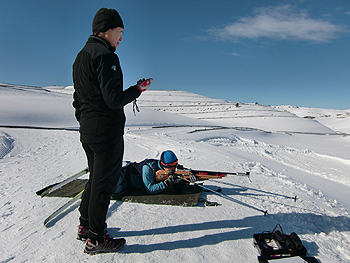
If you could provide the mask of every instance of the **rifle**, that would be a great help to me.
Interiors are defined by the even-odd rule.
[[[233,172],[220,172],[201,170],[183,169],[179,169],[174,172],[168,172],[164,170],[158,170],[156,173],[156,181],[158,182],[166,180],[170,175],[178,175],[176,176],[189,180],[191,174],[197,177],[200,181],[204,180],[215,179],[221,179],[227,175],[246,176],[250,179],[250,172],[241,173]]]
[[[250,172],[243,173],[229,172],[219,172],[199,170],[184,169],[180,171],[180,169],[174,172],[168,172],[164,170],[158,170],[156,173],[156,181],[162,181],[166,180],[170,176],[177,176],[181,178],[185,181],[189,183],[193,183],[189,178],[191,174],[196,176],[200,180],[218,179],[217,178],[221,179],[227,175],[246,176],[250,179]],[[237,203],[248,207],[260,212],[263,212],[267,216],[267,210],[263,210],[251,205],[243,203],[243,202],[235,199],[227,195],[222,194],[204,186],[200,184],[196,184],[200,187],[204,189],[212,192],[224,198]]]

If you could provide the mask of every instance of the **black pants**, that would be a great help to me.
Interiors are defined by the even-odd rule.
[[[79,210],[80,212],[80,225],[89,228],[89,238],[103,243],[103,236],[106,229],[106,216],[110,202],[110,198],[116,189],[119,178],[123,160],[124,146],[123,136],[120,136],[113,141],[107,143],[91,144],[82,143],[84,149],[87,157],[90,176],[85,188]]]

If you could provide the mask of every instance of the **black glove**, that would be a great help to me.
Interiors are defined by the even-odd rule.
[[[191,174],[189,176],[190,181],[193,182],[199,181],[199,180],[195,175]]]
[[[179,183],[182,179],[176,175],[170,175],[164,182],[164,183],[168,188],[170,185],[174,185]]]
[[[188,169],[183,166],[184,165],[179,164],[177,166],[177,170],[181,170]]]

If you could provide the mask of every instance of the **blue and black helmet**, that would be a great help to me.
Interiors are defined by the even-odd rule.
[[[160,162],[163,168],[172,168],[177,166],[178,162],[178,160],[175,154],[175,153],[170,150],[166,150],[168,151],[163,151],[161,155]]]

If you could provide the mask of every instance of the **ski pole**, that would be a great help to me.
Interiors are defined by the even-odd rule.
[[[207,190],[214,193],[215,194],[224,198],[228,200],[232,201],[241,205],[246,206],[260,212],[264,213],[264,215],[267,215],[268,211],[267,210],[263,210],[253,206],[240,201],[233,198],[229,196],[223,194],[219,192],[213,190],[202,185],[196,184],[197,185],[203,189]],[[195,183],[191,181],[184,178],[182,179],[188,182],[193,183]]]
[[[295,203],[298,199],[298,197],[297,195],[293,196],[289,196],[281,194],[268,192],[260,189],[256,189],[249,187],[244,187],[237,185],[236,185],[229,183],[216,180],[210,179],[208,180],[214,182],[222,184],[224,184],[236,187],[239,187],[243,189],[244,190],[250,190],[263,193],[270,195],[272,195],[282,197],[289,199],[293,199]]]

